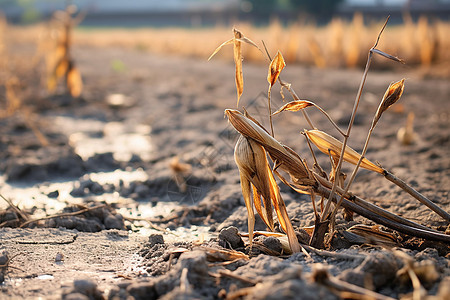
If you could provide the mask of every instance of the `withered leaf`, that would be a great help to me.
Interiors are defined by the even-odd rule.
[[[279,50],[276,56],[274,57],[269,66],[268,75],[267,79],[271,87],[274,85],[278,78],[281,72],[286,65],[283,57]]]
[[[405,61],[397,57],[386,53],[378,49],[372,49],[371,51],[374,53],[378,54],[382,56],[397,62],[399,62],[403,64],[405,64]]]
[[[54,73],[55,71],[55,76],[57,81],[60,77],[61,78],[66,75],[66,74],[69,70],[69,61],[66,59],[68,58],[63,58],[57,63]]]
[[[244,36],[240,31],[233,27],[233,32],[234,36],[233,38],[223,43],[218,47],[216,49],[213,53],[208,59],[209,60],[224,46],[229,44],[233,44],[233,50],[235,65],[236,66],[235,73],[235,77],[237,93],[237,106],[239,105],[239,101],[242,94],[244,85],[242,67],[242,59],[243,61],[241,46],[242,42],[252,45],[260,50],[258,46],[252,41]]]
[[[358,224],[353,226],[343,233],[349,232],[354,234],[360,237],[360,243],[378,244],[383,245],[390,247],[398,246],[398,242],[396,238],[393,234],[384,231],[378,226],[369,226],[361,224]]]
[[[226,41],[216,48],[214,52],[212,53],[208,59],[208,61],[216,54],[220,51],[222,47],[226,45],[231,44],[234,42],[234,39],[229,39],[231,40]]]
[[[67,74],[66,82],[67,86],[68,89],[72,97],[76,98],[80,96],[82,91],[83,85],[80,72],[78,70],[75,66],[71,65]]]
[[[326,154],[331,154],[333,158],[339,158],[343,144],[338,140],[324,132],[319,130],[306,130],[305,132],[310,141],[322,152]],[[347,145],[346,146],[343,160],[355,165],[357,164],[361,156],[361,155]],[[367,159],[363,158],[360,165],[361,167],[381,174],[383,173],[383,169],[371,162]]]
[[[241,252],[235,250],[223,249],[218,249],[205,246],[200,246],[195,248],[195,250],[200,250],[205,252],[206,254],[206,259],[211,262],[231,261],[240,259],[247,260],[250,258],[245,254]]]
[[[284,105],[279,109],[275,112],[272,114],[275,115],[282,112],[283,111],[291,111],[295,112],[303,109],[307,107],[315,105],[311,102],[306,100],[294,100]]]

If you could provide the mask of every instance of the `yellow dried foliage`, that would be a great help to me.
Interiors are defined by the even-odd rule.
[[[267,79],[271,87],[274,85],[278,78],[281,72],[284,68],[286,65],[283,57],[279,50],[276,56],[274,57],[269,66],[268,76]]]
[[[310,141],[322,152],[328,155],[329,154],[334,158],[340,159],[339,158],[343,144],[338,140],[324,132],[319,130],[313,129],[315,130],[306,130],[305,132]],[[355,165],[357,164],[361,156],[361,155],[354,150],[350,147],[346,146],[343,159],[348,162]],[[360,166],[363,168],[382,174],[383,173],[383,169],[368,160],[369,159],[364,158],[363,159]]]
[[[315,105],[311,102],[306,100],[294,100],[282,106],[280,109],[273,113],[273,115],[275,115],[284,111],[290,111],[295,112],[303,109],[310,106],[314,106]]]
[[[73,98],[76,98],[80,96],[82,91],[83,85],[80,72],[79,72],[77,68],[73,66],[71,66],[67,74],[66,83],[69,92]]]
[[[274,230],[273,215],[272,211],[274,206],[281,227],[287,234],[291,251],[296,252],[300,252],[300,247],[295,233],[289,218],[286,207],[280,193],[279,189],[269,165],[265,151],[263,147],[253,140],[245,137],[241,135],[236,144],[235,151],[235,160],[240,172],[241,186],[243,195],[248,213],[248,224],[250,245],[252,245],[253,232],[255,220],[253,206],[255,206],[258,214],[269,228],[272,232]],[[253,189],[253,200],[250,194]],[[261,197],[264,206],[261,205]]]
[[[244,36],[240,31],[235,28],[233,30],[234,37],[231,39],[226,41],[219,46],[215,50],[208,59],[209,60],[224,46],[229,44],[233,44],[233,49],[235,65],[236,66],[235,73],[235,77],[237,93],[237,106],[239,105],[239,101],[241,96],[243,92],[244,85],[242,67],[242,63],[243,59],[242,54],[241,43],[244,42],[253,46],[259,49],[257,45],[252,41]]]

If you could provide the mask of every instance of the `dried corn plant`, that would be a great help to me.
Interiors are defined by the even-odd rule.
[[[347,131],[340,129],[327,113],[312,101],[301,100],[289,84],[281,80],[280,73],[286,65],[282,55],[279,51],[274,59],[270,62],[268,74],[269,89],[268,98],[269,110],[268,115],[271,128],[270,133],[244,109],[244,113],[234,109],[226,109],[225,113],[231,125],[241,134],[235,146],[235,160],[239,170],[243,195],[248,213],[248,226],[250,246],[253,238],[255,219],[254,209],[270,230],[274,232],[273,209],[288,240],[291,253],[303,250],[299,244],[276,180],[275,175],[280,181],[299,193],[310,195],[316,218],[314,228],[310,236],[310,246],[324,248],[326,235],[333,236],[335,214],[341,206],[350,214],[354,212],[381,225],[412,236],[438,241],[450,242],[450,236],[404,218],[381,208],[349,192],[359,167],[378,173],[398,186],[442,217],[445,221],[450,222],[450,215],[424,196],[378,164],[373,163],[365,157],[371,135],[384,112],[401,98],[405,84],[405,79],[390,84],[381,100],[372,122],[361,155],[347,145],[373,55],[376,54],[397,62],[403,61],[376,48],[387,23],[387,19],[373,47],[369,50],[367,62],[357,94]],[[286,111],[301,111],[311,128],[302,131],[310,148],[314,145],[322,152],[330,157],[332,173],[327,175],[318,163],[312,150],[313,164],[311,169],[307,161],[290,148],[274,138],[272,120],[272,116]],[[396,245],[395,238],[377,227],[357,226],[349,229],[346,234],[368,241],[372,241],[389,246]],[[308,107],[319,109],[343,137],[338,139],[320,130],[314,126],[306,111]],[[247,41],[238,30],[232,29],[235,37],[219,46],[212,56],[224,45],[234,43],[234,50],[236,66],[236,80],[239,100],[243,87],[240,51],[236,44],[242,41]],[[277,82],[291,93],[293,100],[273,113],[270,104],[270,93],[273,86]],[[348,179],[341,171],[343,160],[355,166]],[[317,207],[316,197],[322,198],[321,206]],[[269,157],[272,162],[272,168],[269,162]]]
[[[47,88],[49,92],[54,92],[56,89],[59,81],[63,79],[67,90],[72,97],[76,98],[80,96],[82,92],[83,86],[81,75],[78,69],[75,65],[71,52],[72,44],[72,33],[73,29],[81,20],[83,14],[78,14],[77,17],[72,17],[76,10],[75,6],[69,6],[63,11],[56,11],[52,23],[56,28],[56,44],[53,50],[48,52],[46,59],[47,69]]]

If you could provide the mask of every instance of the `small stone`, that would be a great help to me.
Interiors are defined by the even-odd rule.
[[[55,257],[55,262],[60,262],[64,261],[64,256],[63,254],[58,252]]]
[[[54,191],[53,191],[47,194],[47,197],[52,198],[57,198],[59,196],[59,192],[60,191],[56,190]]]
[[[150,245],[148,246],[152,247],[157,244],[165,244],[163,236],[160,234],[151,234],[149,237],[148,241]]]
[[[105,191],[102,185],[101,185],[97,182],[92,182],[92,184],[89,188],[89,189],[93,194],[98,195],[103,194]]]
[[[225,248],[229,248],[234,249],[241,248],[245,245],[241,237],[237,228],[233,226],[231,226],[221,230],[219,234],[219,245],[220,245]]]
[[[71,196],[76,197],[82,197],[86,196],[86,194],[85,189],[80,186],[75,188],[70,192],[70,194]]]
[[[88,296],[90,295],[94,295],[96,292],[97,288],[97,284],[90,280],[75,280],[74,283],[74,291]]]
[[[146,185],[142,184],[137,186],[136,187],[134,191],[139,197],[140,198],[145,198],[149,196],[150,194],[150,188]]]
[[[281,254],[283,249],[282,250],[282,245],[280,241],[277,238],[273,237],[267,237],[265,240],[264,238],[263,245],[266,247],[271,250]]]
[[[6,251],[3,251],[0,256],[0,265],[5,265],[7,264],[9,259],[8,255]]]
[[[123,218],[119,217],[110,214],[106,216],[106,217],[104,220],[104,224],[106,229],[123,229],[124,227]]]
[[[66,295],[62,298],[65,300],[88,300],[91,299],[87,296],[83,294],[79,293],[71,293]]]

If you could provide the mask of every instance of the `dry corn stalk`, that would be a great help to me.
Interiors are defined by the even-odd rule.
[[[233,127],[242,135],[236,146],[235,159],[240,171],[242,188],[248,212],[249,224],[249,235],[251,240],[253,233],[254,217],[253,204],[264,221],[270,229],[273,225],[269,219],[269,202],[265,195],[269,194],[277,212],[279,219],[289,220],[286,213],[286,218],[279,218],[284,209],[276,208],[275,203],[284,203],[280,197],[280,201],[274,201],[277,197],[278,187],[268,164],[266,151],[275,165],[273,170],[282,182],[290,186],[297,192],[310,194],[313,199],[315,194],[329,198],[320,218],[316,216],[316,227],[310,242],[317,246],[322,247],[329,222],[334,218],[335,211],[329,215],[329,210],[331,202],[337,203],[336,208],[340,205],[378,223],[407,234],[422,238],[450,242],[450,236],[438,232],[395,215],[348,193],[348,189],[359,166],[381,174],[401,187],[406,191],[437,212],[447,220],[450,220],[449,214],[444,212],[430,201],[412,189],[385,170],[364,158],[371,132],[383,113],[402,96],[404,85],[404,80],[391,84],[385,94],[374,118],[362,155],[346,145],[354,120],[370,65],[373,54],[377,54],[398,62],[403,60],[376,49],[381,35],[387,24],[387,19],[374,45],[370,50],[366,66],[356,98],[348,128],[346,133],[342,132],[325,111],[310,101],[302,100],[291,90],[290,85],[283,82],[278,76],[284,66],[281,53],[271,62],[268,75],[269,89],[269,117],[273,116],[270,109],[270,91],[277,78],[282,86],[290,91],[295,100],[281,107],[275,114],[285,110],[296,111],[301,110],[313,130],[305,131],[305,135],[323,152],[331,156],[331,160],[334,165],[334,177],[340,173],[341,165],[344,160],[356,165],[352,177],[344,188],[344,180],[335,180],[332,184],[323,172],[315,173],[307,167],[306,161],[302,160],[293,150],[279,142],[272,136],[257,121],[247,114],[243,114],[236,110],[226,109],[225,113]],[[331,122],[344,137],[344,143],[321,131],[316,129],[303,109],[310,106],[314,106],[324,113]],[[279,168],[290,175],[290,183],[278,171]],[[268,182],[268,185],[258,187],[255,181],[255,177],[260,182]],[[261,196],[264,202],[264,212],[261,205]],[[288,230],[287,235],[292,249],[292,245]],[[254,199],[250,198],[252,188]],[[223,45],[212,54],[214,55]],[[260,160],[261,164],[254,162]]]
[[[71,56],[70,51],[72,43],[71,36],[71,32],[76,21],[72,19],[71,15],[75,12],[73,7],[70,6],[64,11],[59,12],[55,15],[58,21],[62,22],[62,29],[59,34],[59,39],[57,43],[56,49],[47,56],[47,89],[51,92],[55,90],[60,79],[64,77],[67,89],[72,97],[76,98],[80,96],[83,88],[83,85],[80,72],[76,67]]]

